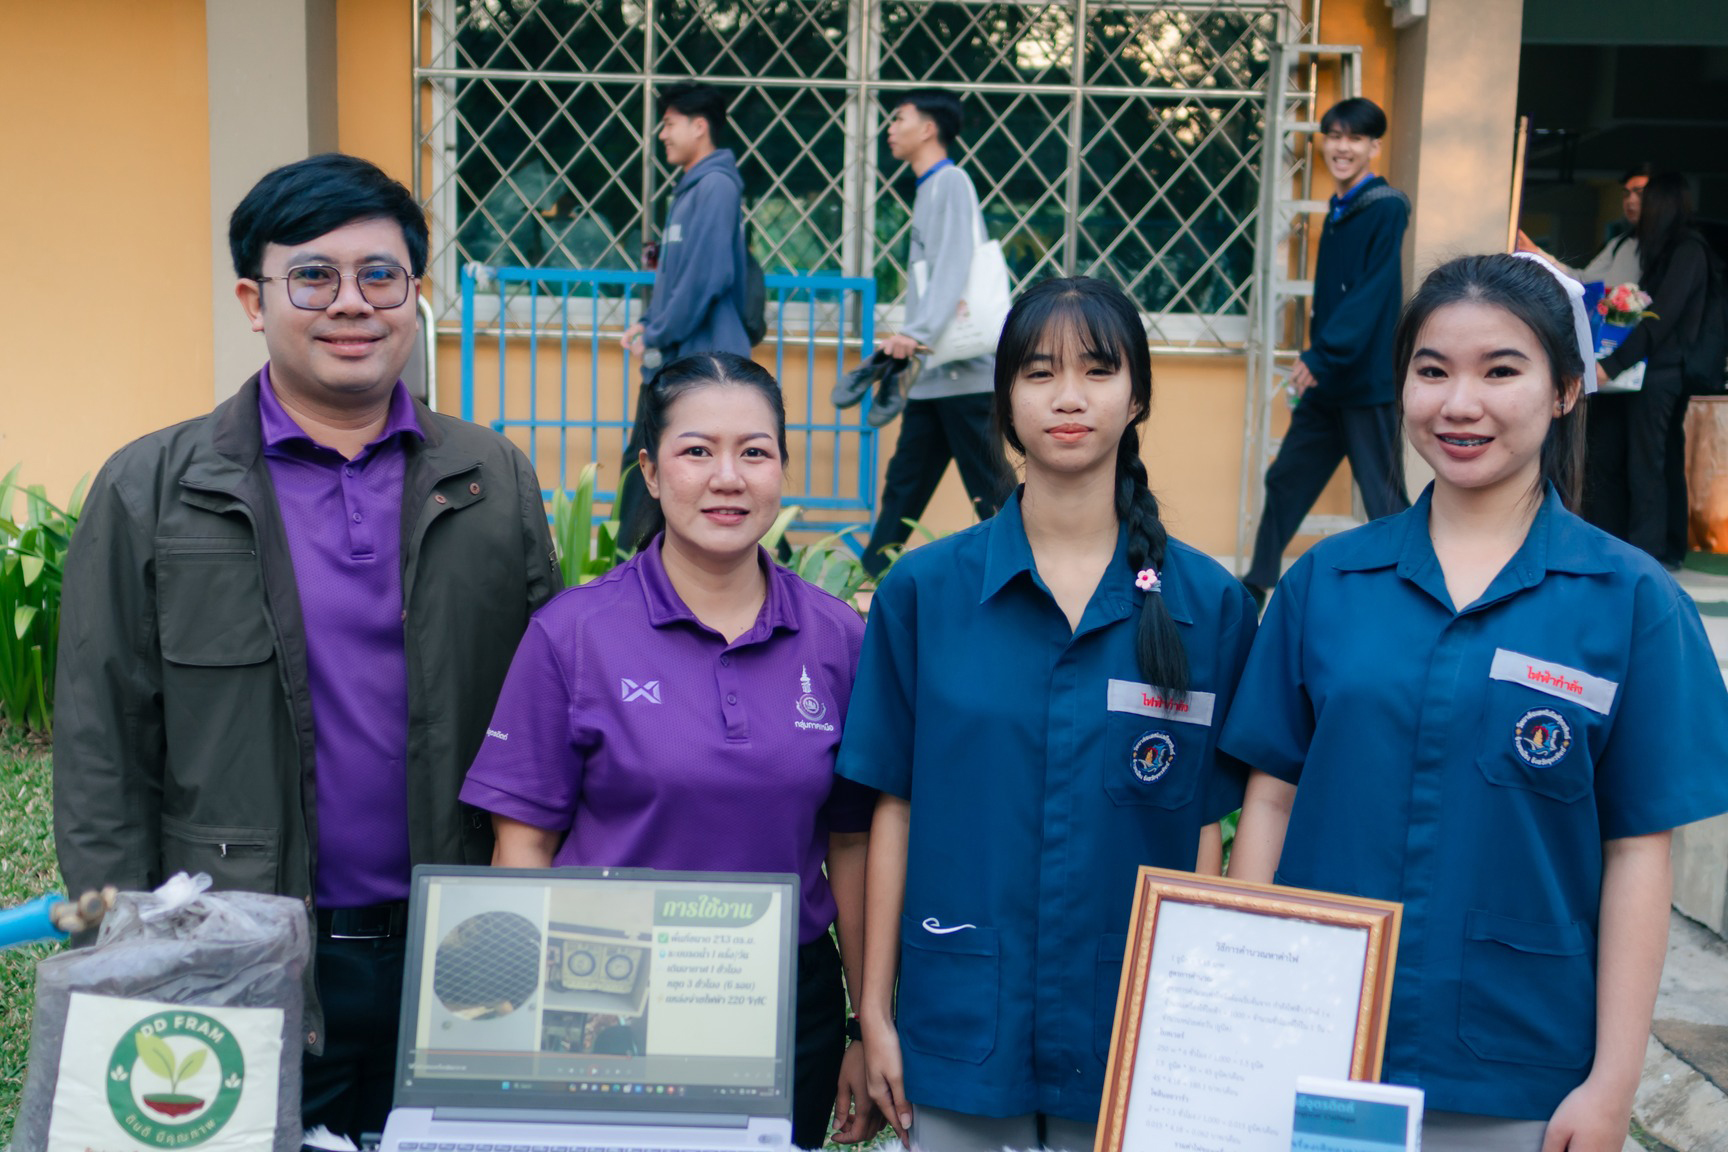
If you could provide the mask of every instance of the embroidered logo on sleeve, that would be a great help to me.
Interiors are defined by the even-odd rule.
[[[1490,670],[1490,678],[1524,685],[1536,691],[1573,702],[1605,716],[1611,709],[1618,687],[1617,683],[1568,666],[1500,648],[1496,650]]]
[[[1546,768],[1557,763],[1568,753],[1572,740],[1571,726],[1558,711],[1545,707],[1528,710],[1517,722],[1514,733],[1514,744],[1519,757],[1534,767]]]
[[[1131,713],[1209,727],[1213,725],[1216,694],[1191,690],[1183,697],[1178,698],[1163,689],[1137,682],[1109,679],[1106,704],[1109,711]]]
[[[834,724],[824,722],[827,710],[827,705],[813,693],[811,680],[809,676],[807,666],[802,666],[800,677],[800,693],[795,702],[795,708],[799,718],[794,725],[801,730],[808,730],[812,729],[829,732],[834,731]]]
[[[621,677],[622,701],[626,703],[640,700],[656,704],[661,704],[661,681],[651,680],[639,683],[631,679]]]
[[[1163,731],[1149,731],[1142,735],[1134,744],[1131,755],[1131,766],[1136,777],[1143,782],[1152,783],[1164,778],[1176,759],[1176,746],[1172,737]]]

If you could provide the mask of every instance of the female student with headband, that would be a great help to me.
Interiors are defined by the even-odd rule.
[[[1695,607],[1653,559],[1574,516],[1583,446],[1581,386],[1591,350],[1578,289],[1535,259],[1497,255],[1460,258],[1433,271],[1406,309],[1394,341],[1406,435],[1436,476],[1412,510],[1317,544],[1281,581],[1250,660],[1221,746],[1254,768],[1230,865],[1233,877],[1402,901],[1405,907],[1382,1078],[1426,1090],[1425,1150],[1618,1151],[1640,1074],[1665,947],[1670,895],[1669,830],[1728,808],[1728,696]]]
[[[1143,864],[1218,872],[1221,851],[1217,821],[1240,802],[1242,777],[1219,762],[1214,745],[1256,626],[1253,608],[1240,584],[1211,559],[1167,535],[1139,455],[1138,431],[1151,405],[1151,370],[1145,332],[1133,301],[1104,280],[1049,279],[1026,292],[1009,313],[996,356],[995,409],[999,430],[1025,461],[1025,482],[993,519],[904,555],[884,579],[873,601],[838,772],[880,790],[869,846],[865,983],[859,1009],[873,1096],[905,1142],[937,1152],[1040,1147],[1085,1152],[1094,1139],[1136,871]]]
[[[854,609],[772,562],[759,543],[778,514],[787,451],[781,390],[767,370],[737,355],[710,352],[672,362],[644,389],[640,466],[660,529],[630,561],[597,580],[565,591],[535,615],[513,661],[485,741],[460,796],[494,814],[497,865],[516,867],[573,865],[796,873],[802,877],[792,1138],[799,1147],[820,1148],[831,1111],[839,1115],[841,1143],[868,1139],[882,1126],[865,1092],[862,1051],[846,1045],[842,962],[828,933],[835,921],[851,988],[859,988],[865,841],[873,796],[832,774],[863,627]]]

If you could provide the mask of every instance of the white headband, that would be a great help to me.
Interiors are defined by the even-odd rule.
[[[1518,251],[1511,255],[1532,261],[1552,274],[1566,292],[1570,300],[1576,340],[1583,365],[1583,393],[1590,394],[1597,392],[1596,363],[1594,343],[1584,301],[1585,290],[1581,283],[1565,273],[1538,254],[1527,251]]]

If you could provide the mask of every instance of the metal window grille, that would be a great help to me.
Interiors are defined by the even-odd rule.
[[[1012,0],[420,0],[414,35],[416,192],[430,208],[440,324],[455,327],[457,269],[463,264],[633,270],[660,225],[674,180],[655,142],[654,92],[667,83],[695,78],[734,89],[728,138],[744,176],[752,250],[768,271],[839,272],[878,280],[878,323],[893,324],[903,289],[913,179],[889,154],[881,130],[891,93],[927,83],[964,91],[967,121],[957,159],[976,181],[988,226],[1021,284],[1056,272],[1114,277],[1140,302],[1156,345],[1198,351],[1239,349],[1246,338],[1267,74],[1273,43],[1307,35],[1303,0]]]

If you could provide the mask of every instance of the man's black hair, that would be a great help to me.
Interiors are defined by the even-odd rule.
[[[1642,161],[1629,166],[1619,180],[1622,185],[1637,177],[1651,178],[1656,172],[1653,163],[1649,161]]]
[[[1328,134],[1336,130],[1351,135],[1378,139],[1384,136],[1389,125],[1384,111],[1373,101],[1360,97],[1352,97],[1339,101],[1326,111],[1320,122],[1322,134]]]
[[[413,276],[423,276],[428,252],[427,219],[409,189],[366,160],[340,153],[324,153],[274,169],[257,182],[234,210],[229,223],[229,243],[236,274],[243,279],[257,279],[262,273],[262,255],[267,244],[292,245],[301,244],[348,224],[371,219],[393,219],[402,229]]]
[[[706,121],[711,142],[718,147],[727,130],[728,95],[717,87],[699,83],[678,83],[662,89],[657,102],[657,114],[663,118],[668,110],[676,111],[690,119],[700,118]]]
[[[894,99],[891,107],[910,105],[935,124],[939,141],[945,148],[952,147],[959,136],[963,126],[963,113],[960,97],[954,92],[938,88],[919,88],[907,92]]]

